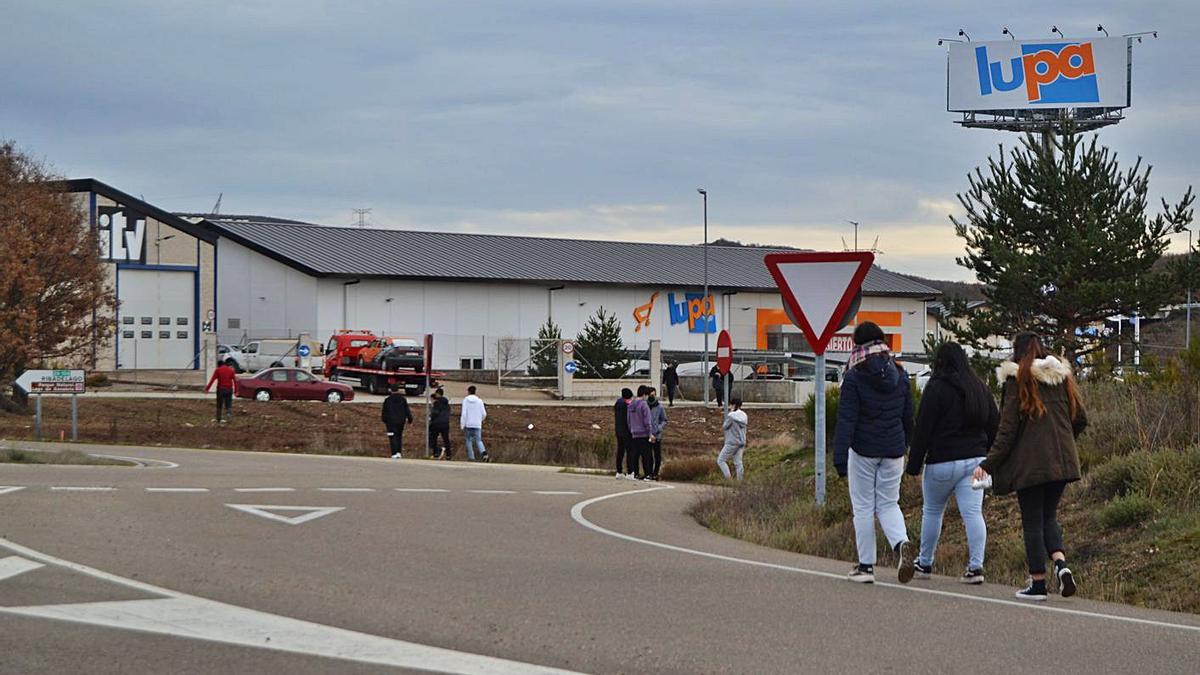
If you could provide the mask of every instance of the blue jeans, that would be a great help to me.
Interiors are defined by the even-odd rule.
[[[954,495],[965,527],[969,549],[969,569],[983,569],[987,534],[985,522],[982,514],[983,490],[971,489],[972,474],[983,458],[977,457],[947,462],[925,465],[922,485],[924,506],[921,530],[921,544],[918,562],[927,567],[933,564],[934,554],[940,537],[944,513],[950,497]]]
[[[482,430],[479,428],[464,428],[464,441],[467,455],[469,460],[474,460],[475,456],[473,449],[474,444],[478,444],[479,450],[481,456],[486,455],[487,452],[482,440]]]

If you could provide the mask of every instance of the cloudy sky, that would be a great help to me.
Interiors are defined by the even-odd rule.
[[[342,226],[354,222],[353,208],[371,208],[370,223],[387,227],[694,243],[701,240],[699,186],[709,190],[710,237],[836,250],[856,219],[867,243],[878,236],[882,265],[942,279],[967,276],[952,260],[961,248],[948,223],[969,171],[1015,135],[958,128],[945,110],[945,49],[935,42],[964,28],[976,40],[999,39],[1004,25],[1021,39],[1048,37],[1054,23],[1069,36],[1093,36],[1100,22],[1114,34],[1159,29],[1161,38],[1134,47],[1134,104],[1124,123],[1101,134],[1127,161],[1141,155],[1154,165],[1152,190],[1175,199],[1196,179],[1200,101],[1200,5],[1194,2],[1040,2],[847,2],[659,0],[445,2],[249,0],[235,2],[6,0],[0,35],[0,138],[10,138],[69,177],[95,177],[171,210],[208,211],[223,192],[222,212],[273,215]]]

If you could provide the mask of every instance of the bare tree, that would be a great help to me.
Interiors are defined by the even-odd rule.
[[[8,384],[27,368],[42,365],[82,365],[92,350],[112,339],[115,326],[116,297],[109,287],[96,236],[87,226],[87,214],[74,197],[61,191],[53,182],[59,180],[40,163],[19,150],[11,141],[0,142],[0,241],[5,242],[0,248],[0,409],[13,410],[21,406],[7,395]]]

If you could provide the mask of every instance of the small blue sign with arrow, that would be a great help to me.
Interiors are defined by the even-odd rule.
[[[311,347],[306,344],[301,344],[298,348],[297,352],[300,357],[306,357],[310,356],[311,352]]]
[[[578,364],[574,361],[567,361],[564,365],[564,371],[569,374],[575,374],[578,370]]]

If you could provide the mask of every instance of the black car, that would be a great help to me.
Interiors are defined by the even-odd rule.
[[[388,370],[410,369],[420,372],[424,370],[424,349],[415,339],[394,339],[392,344],[381,350],[372,361],[372,367]]]

